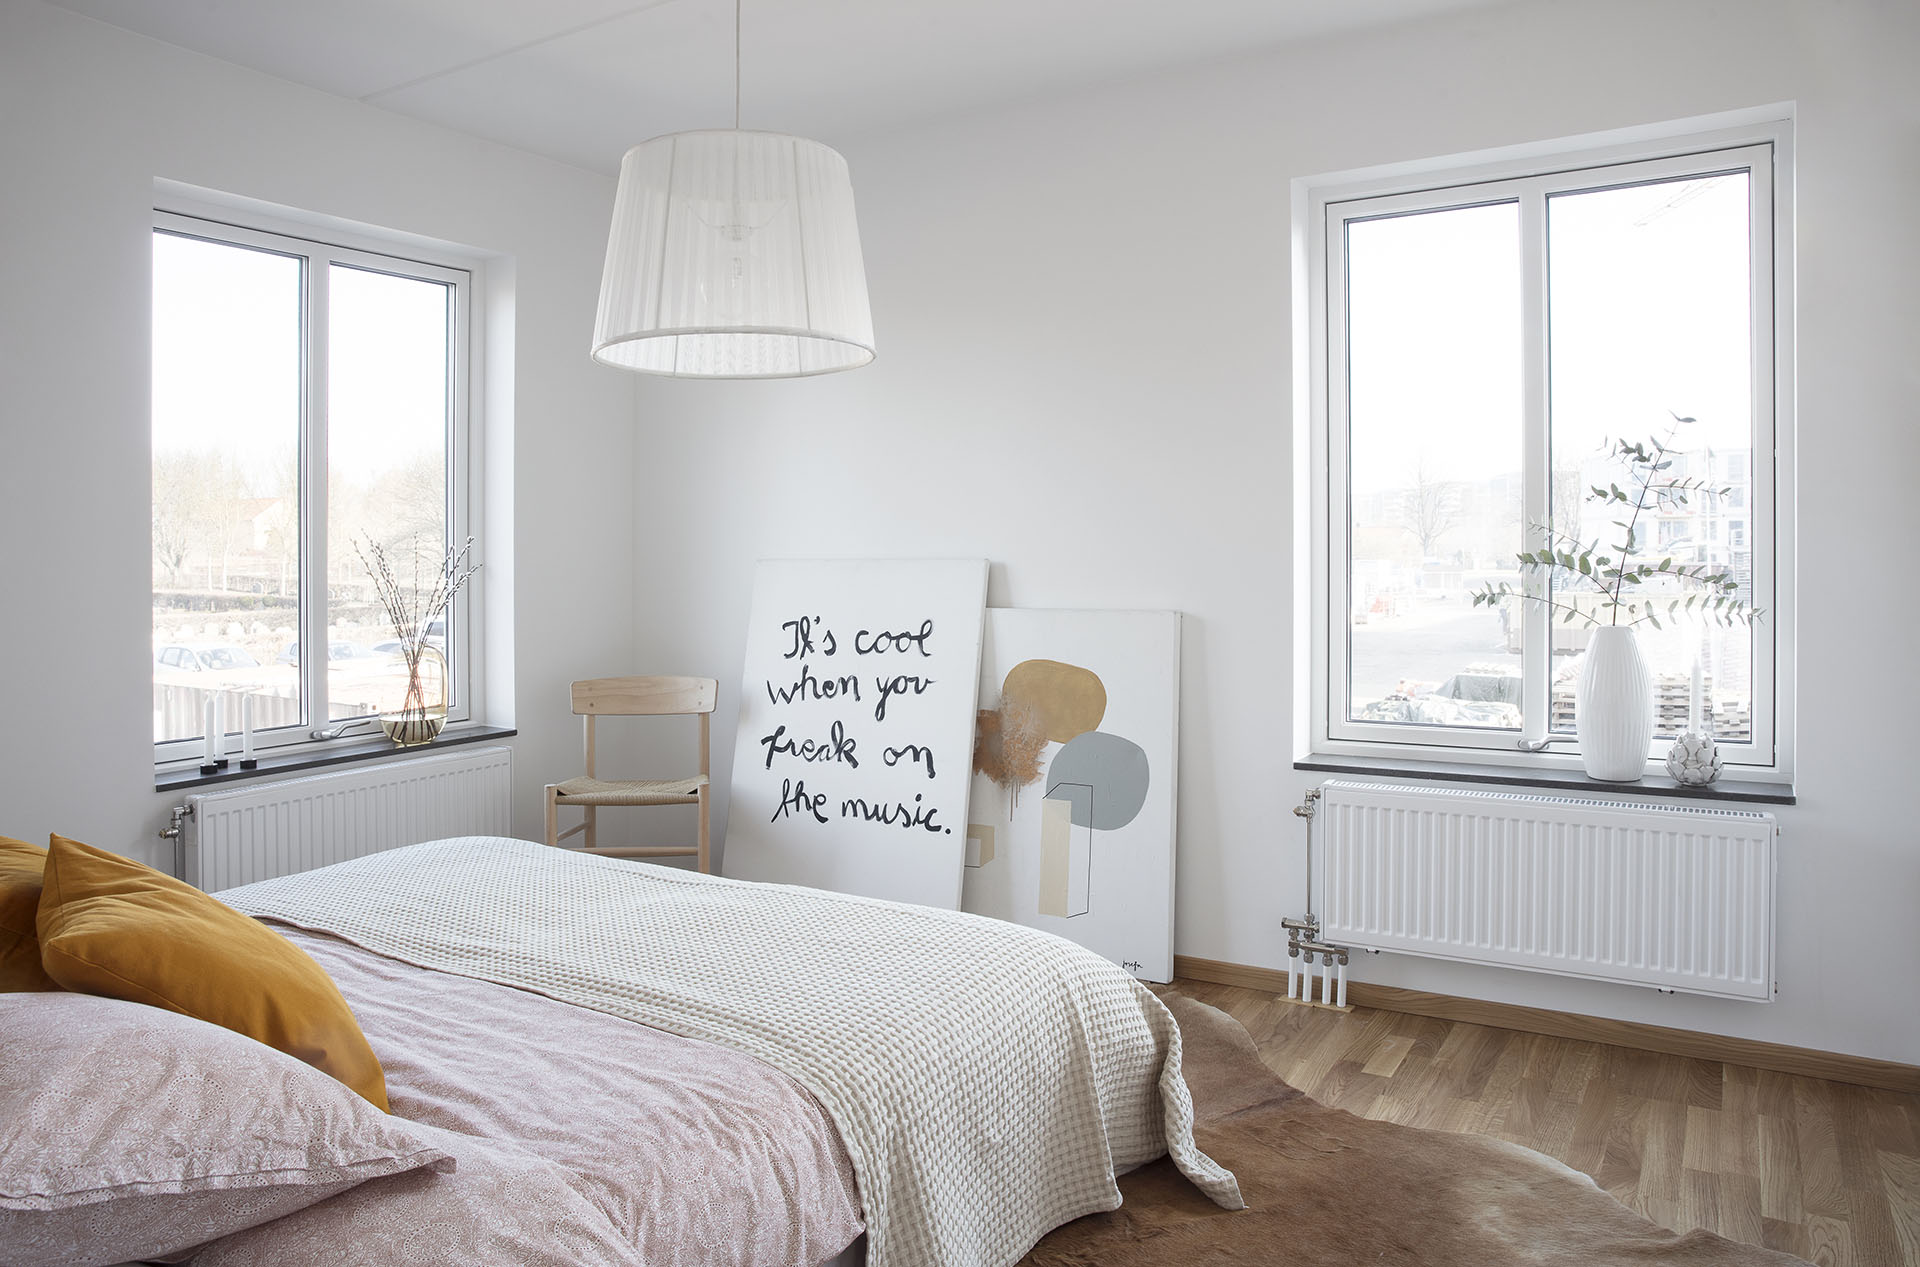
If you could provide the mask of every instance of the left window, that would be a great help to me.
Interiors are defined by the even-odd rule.
[[[210,699],[230,736],[250,713],[257,747],[268,748],[355,733],[404,701],[409,673],[360,552],[380,545],[404,585],[411,570],[423,587],[467,536],[469,272],[462,268],[161,211],[152,236],[152,565],[153,721],[157,763],[198,754]],[[449,721],[470,717],[472,641],[464,592],[425,637],[448,658]]]

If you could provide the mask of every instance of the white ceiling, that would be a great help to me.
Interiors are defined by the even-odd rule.
[[[733,3],[726,0],[68,0],[52,0],[70,10],[299,83],[599,170],[613,171],[626,147],[663,132],[731,124]],[[851,134],[1162,67],[1208,60],[1344,29],[1380,25],[1500,0],[745,0],[743,126],[802,133],[833,144]]]

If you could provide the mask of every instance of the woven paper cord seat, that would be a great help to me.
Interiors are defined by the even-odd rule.
[[[590,805],[664,805],[696,802],[700,788],[708,784],[708,776],[698,775],[682,779],[610,781],[587,777],[576,777],[559,783],[556,788],[561,804]]]

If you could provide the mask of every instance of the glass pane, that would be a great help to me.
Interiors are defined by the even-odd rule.
[[[414,620],[394,621],[379,597],[363,555],[384,554],[412,612],[433,590],[448,543],[447,496],[450,320],[449,285],[336,264],[330,266],[329,337],[328,713],[331,719],[358,717],[400,709],[406,693],[407,672],[398,641],[414,632]],[[428,643],[446,650],[448,625],[443,618],[425,629]]]
[[[1636,558],[1729,572],[1752,601],[1753,552],[1751,297],[1748,175],[1737,173],[1557,195],[1549,198],[1552,493],[1555,526],[1617,560],[1631,524]],[[1703,720],[1723,742],[1746,742],[1752,735],[1752,637],[1749,629],[1686,616],[1688,586],[1665,576],[1619,586],[1619,600],[1641,611],[1608,608],[1596,585],[1572,584],[1558,597],[1600,620],[1643,618],[1650,602],[1660,625],[1641,623],[1640,642],[1658,683],[1659,735],[1670,738],[1686,725],[1696,664],[1703,685]],[[1573,691],[1587,639],[1584,619],[1554,625],[1553,729],[1573,730]],[[1672,463],[1643,501],[1634,464],[1617,454],[1621,441],[1670,447]],[[1708,491],[1687,491],[1684,500],[1656,495],[1659,482],[1697,479]],[[1617,485],[1631,500],[1602,503],[1591,490]]]
[[[157,742],[201,737],[206,700],[218,700],[229,732],[239,730],[242,697],[251,696],[256,729],[304,724],[297,672],[280,656],[298,625],[299,555],[298,449],[301,406],[302,261],[294,257],[158,231],[153,236],[152,355],[154,736]]]
[[[1350,518],[1349,719],[1459,727],[1520,728],[1522,704],[1519,611],[1472,606],[1470,592],[1488,582],[1519,582],[1515,555],[1522,547],[1522,380],[1517,206],[1505,203],[1350,223],[1347,230]]]

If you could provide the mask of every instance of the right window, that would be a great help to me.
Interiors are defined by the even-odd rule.
[[[1729,762],[1761,777],[1788,773],[1783,702],[1790,630],[1784,470],[1790,327],[1780,291],[1789,258],[1785,124],[1748,131],[1348,184],[1308,185],[1312,393],[1313,748],[1322,755],[1435,756],[1454,761],[1578,765],[1573,692],[1593,626],[1631,622],[1656,684],[1656,756],[1697,712]],[[1561,566],[1537,566],[1543,549]]]

